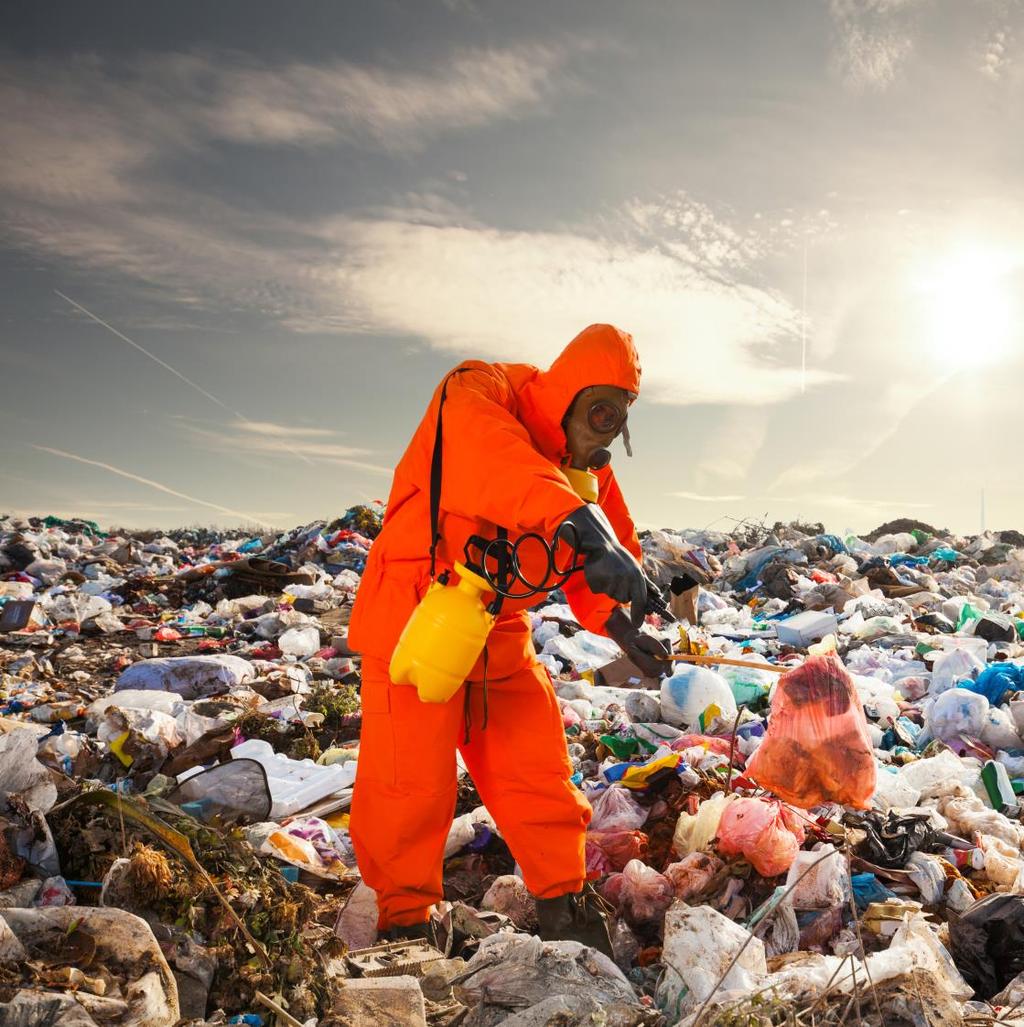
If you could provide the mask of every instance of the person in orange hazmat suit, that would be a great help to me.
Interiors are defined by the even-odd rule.
[[[415,688],[391,682],[388,664],[403,628],[431,582],[431,570],[451,570],[472,535],[490,539],[503,527],[512,538],[527,531],[574,542],[583,565],[562,587],[570,606],[585,629],[612,637],[646,674],[664,674],[669,646],[640,630],[651,586],[640,566],[641,552],[633,522],[610,466],[607,447],[620,434],[629,448],[626,417],[639,391],[641,369],[631,335],[603,323],[581,332],[545,372],[526,364],[463,363],[445,377],[396,469],[381,533],[372,547],[350,619],[349,645],[362,654],[362,729],[350,829],[362,878],[378,894],[379,928],[394,937],[425,935],[433,905],[442,898],[442,861],[456,803],[458,750],[537,902],[540,937],[575,939],[610,952],[607,923],[585,881],[585,833],[592,809],[573,783],[560,711],[547,670],[536,660],[527,608],[538,598],[505,601],[483,653],[458,694],[446,703],[421,703]],[[599,485],[597,503],[582,503],[563,470],[592,469]],[[443,461],[435,537],[431,546],[431,491],[435,444]],[[524,577],[538,582],[550,567],[538,554],[535,567],[523,550]]]

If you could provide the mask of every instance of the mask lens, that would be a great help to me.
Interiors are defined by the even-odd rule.
[[[607,401],[599,400],[590,407],[588,417],[591,428],[599,434],[609,434],[618,431],[625,418],[623,411],[613,404]]]

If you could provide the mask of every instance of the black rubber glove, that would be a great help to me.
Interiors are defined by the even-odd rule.
[[[605,625],[607,633],[620,647],[631,662],[648,677],[656,678],[668,674],[673,666],[666,658],[671,655],[671,648],[667,642],[645,633],[635,627],[620,607],[611,613]]]
[[[647,596],[646,613],[651,614],[656,614],[664,621],[668,623],[676,623],[677,619],[667,604],[662,591],[655,582],[645,576],[647,583]]]
[[[607,595],[617,602],[630,605],[630,618],[636,627],[642,624],[646,611],[648,591],[646,578],[638,561],[619,541],[603,510],[595,504],[585,504],[568,516],[558,530],[558,536],[576,547],[583,560],[583,571],[586,582],[592,592]]]

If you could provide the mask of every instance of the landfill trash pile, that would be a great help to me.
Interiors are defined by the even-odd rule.
[[[558,693],[576,783],[594,807],[587,837],[587,872],[612,914],[614,960],[575,942],[536,939],[536,910],[508,848],[466,774],[445,853],[445,900],[433,914],[431,942],[378,940],[376,897],[360,880],[348,833],[348,809],[358,768],[360,660],[346,645],[348,614],[383,514],[378,507],[355,507],[337,520],[258,537],[224,531],[106,532],[88,521],[0,519],[0,1023],[100,1024],[549,1025],[1024,1023],[1024,537],[1012,531],[961,538],[913,521],[895,522],[864,538],[827,535],[820,525],[741,525],[734,533],[654,531],[642,535],[646,572],[662,587],[676,624],[648,616],[647,630],[674,644],[671,676],[645,679],[609,639],[581,630],[560,593],[532,612],[534,643]]]

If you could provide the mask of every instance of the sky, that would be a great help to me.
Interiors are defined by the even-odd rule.
[[[632,459],[616,444],[612,463],[639,526],[728,530],[741,520],[820,520],[832,531],[862,531],[901,515],[968,533],[987,528],[1024,527],[1024,482],[1017,470],[1024,331],[1024,4],[1018,0],[467,0],[136,2],[13,2],[0,11],[0,382],[0,512],[85,516],[107,525],[257,524],[288,527],[387,496],[393,469],[444,371],[466,357],[547,365],[582,327],[608,321],[634,334],[644,370],[642,393],[630,416]]]

